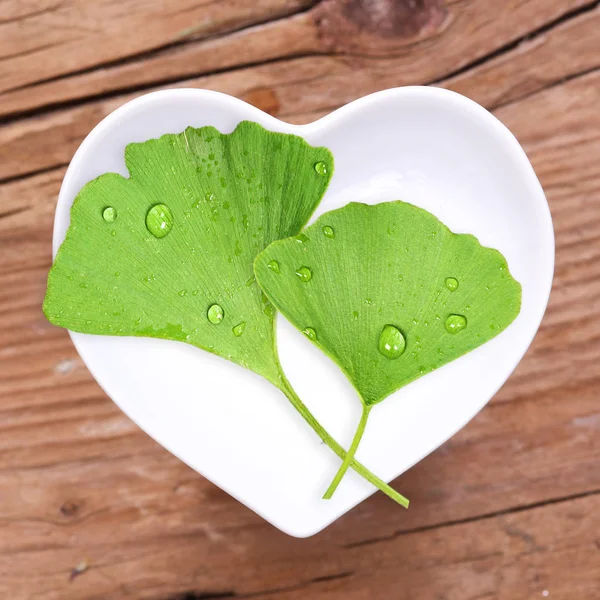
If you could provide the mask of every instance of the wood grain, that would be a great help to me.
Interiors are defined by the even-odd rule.
[[[525,24],[533,22],[536,26],[562,15],[568,6],[577,7],[585,3],[573,0],[568,3],[562,2],[517,2],[514,10],[494,12],[500,3],[469,2],[453,4],[447,9],[463,10],[454,17],[454,35],[448,36],[445,29],[436,39],[427,42],[422,53],[417,50],[413,53],[407,51],[394,58],[380,58],[338,55],[294,58],[178,82],[181,87],[199,87],[226,92],[249,101],[285,120],[302,122],[298,117],[310,117],[333,109],[358,97],[386,87],[442,81],[453,65],[462,65],[527,32]],[[66,164],[85,135],[106,115],[138,94],[133,93],[92,101],[45,113],[31,119],[19,120],[0,129],[0,180],[12,175],[21,175]],[[586,64],[596,61],[598,56],[598,41],[590,27],[576,55],[585,57]],[[547,64],[547,55],[530,56],[529,69],[540,69]],[[565,77],[565,69],[547,75],[553,82]],[[39,95],[27,89],[27,95],[34,98]],[[598,22],[598,11],[591,9],[592,14]],[[522,69],[517,69],[513,76],[519,77]],[[518,48],[513,54],[520,56]],[[45,92],[39,97],[46,98]]]
[[[0,595],[14,600],[44,598],[187,600],[231,597],[288,600],[372,599],[467,600],[554,598],[600,599],[600,371],[600,127],[599,14],[598,3],[554,0],[378,2],[382,12],[370,15],[374,0],[302,2],[143,3],[30,2],[0,2],[0,89],[23,87],[0,95],[0,228]],[[548,196],[556,231],[556,276],[548,312],[532,348],[504,388],[464,430],[393,484],[412,499],[411,510],[403,512],[378,493],[312,540],[295,540],[284,536],[171,456],[135,427],[101,391],[83,365],[65,332],[48,324],[40,311],[50,261],[53,211],[66,164],[89,129],[106,114],[143,89],[153,89],[167,82],[221,90],[237,95],[282,118],[305,123],[360,95],[396,84],[432,82],[465,93],[493,109],[523,143]],[[90,26],[88,50],[76,52],[76,32],[43,53],[35,49],[57,40],[53,25],[60,31]],[[215,20],[172,43],[173,37],[186,24]],[[91,568],[69,583],[69,573],[86,556]],[[126,31],[135,32],[122,48],[115,41]]]
[[[293,13],[309,4],[311,0],[201,0],[183,0],[172,5],[155,0],[125,3],[120,0],[100,0],[92,3],[72,1],[30,2],[31,10],[24,9],[22,0],[4,0],[1,5],[0,22],[0,60],[3,67],[0,90],[13,90],[41,80],[47,80],[100,65],[126,59],[175,45],[183,39],[192,37],[201,39]]]

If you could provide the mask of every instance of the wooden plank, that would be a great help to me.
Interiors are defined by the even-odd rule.
[[[594,598],[598,496],[425,532],[420,529],[600,491],[598,379],[600,294],[597,201],[600,184],[600,118],[596,108],[600,99],[600,73],[594,73],[498,110],[498,115],[510,126],[524,144],[544,184],[555,219],[558,252],[556,282],[547,317],[530,352],[506,386],[476,419],[445,445],[394,483],[413,500],[409,512],[401,511],[378,493],[313,540],[292,540],[279,533],[149,440],[102,394],[81,363],[65,332],[46,323],[40,310],[49,263],[52,214],[62,169],[0,186],[0,206],[9,209],[0,222],[3,251],[0,266],[4,284],[0,289],[0,398],[0,513],[3,525],[0,541],[0,590],[14,598],[62,598],[76,591],[79,598],[148,598],[162,600],[183,592],[257,594],[261,598],[370,598],[370,576],[377,575],[376,589],[394,591],[397,598],[532,598],[546,589],[556,597]],[[67,572],[87,555],[96,566],[69,585]],[[584,301],[587,313],[582,319],[580,302]]]
[[[182,0],[173,4],[155,0],[125,4],[120,0],[79,1],[25,2],[21,0],[5,0],[0,6],[0,91],[10,90],[116,61],[120,61],[181,43],[182,37],[203,38],[291,14],[310,5],[311,0],[202,0]]]
[[[129,96],[124,95],[40,115],[0,128],[0,179],[43,168],[52,170],[0,185],[0,407],[0,595],[14,600],[40,598],[187,600],[216,597],[254,597],[262,600],[395,598],[445,600],[560,598],[600,598],[599,556],[600,440],[599,392],[600,282],[598,199],[600,191],[600,71],[558,85],[559,79],[596,68],[598,9],[591,9],[549,26],[548,18],[593,3],[556,3],[552,0],[498,3],[473,0],[446,3],[450,20],[436,21],[441,3],[428,0],[426,18],[393,39],[371,44],[368,32],[336,47],[336,39],[316,37],[313,16],[336,3],[328,1],[307,12],[255,29],[270,38],[265,47],[275,59],[288,37],[293,55],[315,50],[346,55],[297,58],[192,80],[192,84],[232,92],[278,115],[304,123],[358,95],[437,68],[435,54],[410,71],[410,58],[425,56],[441,39],[462,34],[458,63],[537,27],[547,28],[532,43],[503,49],[501,54],[442,83],[490,105],[524,144],[548,195],[556,227],[557,257],[556,278],[549,309],[535,343],[509,382],[479,416],[449,442],[394,483],[413,500],[410,511],[402,511],[378,493],[314,539],[294,540],[284,536],[178,461],[141,432],[106,398],[84,367],[65,332],[47,324],[40,310],[49,262],[54,204],[67,160],[94,122]],[[220,42],[222,61],[230,47],[240,48],[252,28],[230,36],[175,47],[135,63],[136,70],[155,59]],[[47,2],[0,3],[0,22],[8,4],[14,17],[52,8]],[[107,86],[101,95],[126,84],[114,76],[125,63],[107,67]],[[87,555],[91,569],[69,584],[69,571]],[[502,26],[514,11],[525,22]],[[185,60],[178,58],[170,65],[175,77]],[[484,6],[493,18],[488,24],[479,11]],[[55,90],[66,84],[78,78],[66,76]],[[102,80],[100,69],[87,74]],[[494,40],[488,47],[481,30]]]
[[[448,80],[443,83],[444,87],[466,95],[490,109],[509,103],[536,92],[574,74],[580,74],[600,67],[600,42],[598,38],[598,30],[600,26],[600,6],[597,5],[591,9],[545,32],[527,39],[512,50]]]
[[[66,597],[161,600],[183,598],[253,597],[262,600],[331,600],[337,598],[364,600],[392,595],[395,600],[431,599],[462,600],[468,599],[525,600],[548,597],[598,599],[598,531],[600,527],[600,495],[506,515],[419,532],[398,535],[367,545],[342,545],[327,533],[308,540],[289,539],[272,529],[249,527],[231,531],[214,529],[214,515],[199,513],[184,535],[139,540],[134,528],[128,544],[115,543],[111,534],[122,529],[122,516],[103,509],[88,518],[86,527],[103,539],[88,558],[91,569],[70,583],[68,579],[69,568],[80,562],[82,556],[67,544],[61,546],[49,535],[45,544],[14,553],[0,555],[0,592],[14,600],[58,600]],[[83,519],[48,514],[36,522],[18,524],[30,532],[53,529],[67,542],[76,543],[76,521],[83,525]],[[143,476],[133,473],[120,482],[127,492],[136,489],[143,498]],[[194,489],[180,490],[194,504]],[[161,522],[159,514],[147,526]],[[32,568],[44,564],[44,570]]]
[[[376,90],[401,84],[422,83],[442,77],[450,70],[497,47],[536,26],[560,15],[568,8],[580,6],[582,2],[522,2],[507,13],[505,3],[494,3],[491,8],[480,0],[463,3],[451,4],[449,9],[462,11],[453,16],[451,37],[444,33],[427,41],[420,41],[416,51],[412,47],[392,58],[336,56],[322,56],[297,58],[181,82],[184,87],[199,87],[223,91],[250,101],[259,107],[280,117],[298,122],[296,115],[321,113]],[[0,128],[0,179],[65,164],[69,161],[79,143],[97,122],[117,107],[138,94],[128,94],[114,98],[91,102],[76,107],[54,111],[39,117],[18,121]],[[597,59],[597,43],[587,35],[579,53],[589,62]],[[544,53],[530,56],[536,69],[547,62]],[[594,23],[598,27],[598,11],[592,11]],[[32,98],[38,96],[29,89],[26,94]],[[564,71],[557,71],[556,77],[564,77]]]
[[[204,41],[178,44],[150,55],[112,65],[102,66],[92,70],[0,92],[0,117],[12,114],[27,112],[51,105],[58,105],[126,90],[149,88],[171,82],[175,85],[186,78],[289,57],[314,53],[318,46],[317,33],[311,16],[305,13],[248,28],[231,34],[209,38]]]

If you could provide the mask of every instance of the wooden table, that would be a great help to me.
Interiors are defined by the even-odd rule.
[[[600,2],[585,0],[149,0],[0,0],[0,423],[0,597],[12,600],[101,599],[205,600],[215,598],[254,598],[258,600],[496,600],[593,600],[600,596]],[[40,311],[51,254],[52,221],[57,194],[66,166],[83,137],[110,111],[140,93],[168,86],[202,87],[231,93],[286,121],[309,122],[360,96],[383,88],[413,84],[439,85],[466,94],[494,112],[520,138],[548,195],[556,230],[557,255],[556,278],[548,312],[534,344],[511,379],[474,422],[393,484],[413,500],[406,512],[378,493],[316,537],[301,541],[285,536],[174,458],[131,423],[103,393],[80,361],[65,331],[49,325]],[[85,559],[89,568],[70,581],[70,571]]]

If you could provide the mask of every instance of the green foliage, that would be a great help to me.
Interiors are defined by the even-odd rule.
[[[299,236],[274,242],[256,258],[255,267],[257,280],[271,302],[300,330],[310,329],[312,341],[337,363],[357,389],[364,407],[363,418],[343,469],[347,468],[362,434],[370,408],[413,380],[461,356],[496,336],[516,318],[520,310],[521,286],[510,276],[505,259],[498,251],[482,247],[473,235],[455,235],[430,213],[412,205],[397,201],[371,206],[353,203],[324,215]],[[278,264],[278,273],[267,266],[273,260]]]
[[[273,240],[296,234],[310,217],[326,189],[330,176],[317,174],[313,166],[321,160],[332,166],[333,160],[327,148],[313,148],[299,137],[269,132],[256,124],[244,121],[230,135],[223,135],[210,126],[127,146],[125,157],[130,179],[109,172],[84,186],[73,204],[70,227],[49,275],[44,311],[51,322],[75,331],[98,334],[156,337],[184,341],[245,366],[279,385],[280,371],[274,344],[274,311],[253,280],[252,264],[255,256]],[[210,317],[218,306],[223,317],[217,320]]]
[[[256,123],[242,122],[232,134],[223,135],[212,127],[188,128],[184,132],[126,146],[125,158],[129,179],[109,172],[86,184],[73,203],[70,226],[49,274],[44,311],[50,322],[77,332],[110,335],[155,337],[186,342],[253,370],[280,388],[321,439],[343,460],[347,453],[322,428],[295,393],[282,372],[275,347],[274,309],[256,283],[252,267],[255,256],[274,240],[297,234],[307,221],[326,190],[333,171],[333,158],[327,148],[314,148],[297,136],[269,132]],[[354,460],[352,466],[369,481],[405,507],[408,501]]]

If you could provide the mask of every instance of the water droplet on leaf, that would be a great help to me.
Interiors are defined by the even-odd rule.
[[[209,307],[207,314],[207,317],[210,322],[214,324],[219,324],[223,320],[224,316],[224,312],[221,306],[217,304],[214,304]]]
[[[323,233],[326,238],[333,239],[335,236],[334,229],[330,226],[324,226],[323,229]]]
[[[400,357],[404,352],[406,348],[406,341],[404,336],[400,330],[396,327],[388,324],[384,326],[379,338],[378,347],[380,353],[385,357],[391,360],[394,360]]]
[[[115,208],[110,206],[109,206],[104,209],[102,214],[103,218],[106,222],[114,222],[117,216],[117,212]]]
[[[316,332],[313,328],[309,327],[308,327],[303,330],[303,332],[310,340],[315,341],[317,337]]]
[[[448,332],[453,334],[457,333],[462,330],[467,326],[467,319],[462,315],[452,314],[447,317],[445,324],[445,327]]]
[[[320,161],[314,165],[315,172],[316,171],[319,175],[323,176],[327,174],[328,170],[327,166],[324,162]]]
[[[301,266],[295,271],[295,275],[299,277],[302,282],[307,282],[311,280],[312,278],[312,272],[310,268],[306,266]]]
[[[173,226],[173,216],[168,206],[164,204],[157,204],[151,207],[146,216],[146,225],[151,234],[160,239],[169,234]]]
[[[245,322],[241,322],[232,329],[233,334],[237,337],[239,337],[243,334],[246,324]]]
[[[279,264],[276,260],[271,260],[267,265],[270,270],[277,274],[281,273],[280,272],[280,269]]]
[[[446,288],[452,292],[456,291],[458,289],[459,283],[457,279],[453,277],[447,277],[445,281]]]

